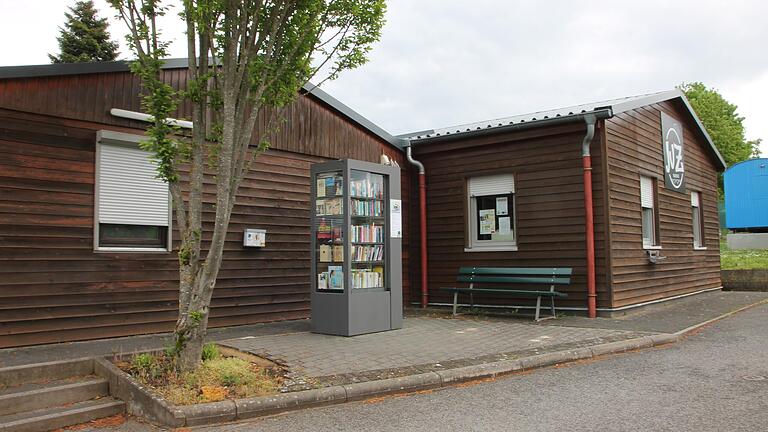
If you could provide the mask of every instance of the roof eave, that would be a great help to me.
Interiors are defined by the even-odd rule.
[[[709,146],[714,155],[716,160],[720,165],[720,169],[724,170],[727,168],[727,164],[704,127],[684,93],[679,89],[676,89],[668,91],[647,96],[649,97],[635,99],[624,103],[612,104],[613,112],[617,114],[652,104],[670,100],[679,99],[684,105],[696,124],[702,136]]]
[[[604,119],[612,117],[613,113],[610,107],[606,107],[571,115],[516,123],[508,125],[478,129],[472,131],[419,138],[412,138],[409,140],[411,144],[419,145],[440,142],[454,141],[459,139],[472,138],[494,134],[499,134],[528,129],[578,122],[583,122],[585,117],[590,115],[594,116],[598,119]],[[423,131],[428,133],[434,131]]]
[[[52,76],[62,76],[84,74],[126,72],[130,71],[130,61],[119,61],[80,63],[71,63],[0,67],[0,79],[29,78]],[[303,91],[328,105],[360,126],[401,151],[408,141],[393,136],[349,107],[311,83],[303,85]],[[163,69],[179,69],[188,67],[188,58],[172,58],[164,60]]]

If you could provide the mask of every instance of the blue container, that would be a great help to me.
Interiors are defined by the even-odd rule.
[[[726,213],[726,228],[731,229],[743,229],[764,228],[768,227],[768,159],[764,158],[746,160],[734,165],[727,169],[724,174],[725,205]]]

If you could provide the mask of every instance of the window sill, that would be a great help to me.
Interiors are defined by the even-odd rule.
[[[170,251],[164,248],[141,248],[119,247],[98,247],[94,249],[94,252],[99,253],[99,252],[104,253],[124,252],[135,253],[169,253]]]
[[[706,251],[707,249],[707,247],[695,246],[692,248],[697,251]]]
[[[643,249],[646,250],[662,250],[662,246],[658,245],[643,245]]]
[[[466,247],[464,248],[464,252],[513,252],[518,250],[517,246],[485,246],[481,247],[477,246],[472,248]]]

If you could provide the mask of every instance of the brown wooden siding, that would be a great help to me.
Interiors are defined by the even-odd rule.
[[[427,189],[430,302],[452,302],[438,287],[455,286],[458,268],[462,266],[572,267],[574,271],[573,284],[565,289],[570,298],[557,302],[559,306],[586,308],[586,264],[581,144],[585,131],[584,124],[575,123],[570,125],[535,129],[481,138],[461,139],[450,142],[414,145],[415,157],[425,164],[427,175]],[[513,252],[464,252],[467,218],[465,185],[468,178],[501,172],[515,174],[517,234],[518,250]],[[608,307],[610,300],[606,286],[605,219],[603,211],[603,196],[601,134],[598,133],[593,146],[593,184],[595,217],[598,305]],[[412,256],[418,256],[418,230],[415,188],[412,209]],[[477,300],[482,303],[513,304],[530,304],[526,299],[501,298]],[[417,301],[418,293],[415,287],[411,300]],[[418,275],[414,274],[413,282],[418,281]]]
[[[717,172],[711,153],[705,149],[707,144],[695,133],[691,119],[679,104],[668,101],[626,112],[606,121],[607,154],[610,202],[610,224],[612,243],[612,285],[614,298],[613,307],[620,307],[721,286],[719,252],[719,226],[717,206]],[[661,110],[681,121],[683,128],[686,194],[666,190],[664,186],[660,115]],[[642,246],[640,195],[640,174],[658,178],[657,188],[661,252],[668,259],[656,265],[649,264]],[[706,251],[693,250],[690,191],[700,191],[703,203]]]
[[[113,107],[138,110],[137,83],[128,73],[107,74],[0,81],[0,348],[5,347],[169,331],[176,320],[178,268],[175,253],[162,254],[93,252],[94,165],[96,130],[105,129],[140,134],[142,124],[110,116],[108,110]],[[215,327],[309,317],[309,167],[314,162],[345,157],[378,162],[383,151],[406,168],[403,154],[311,97],[303,97],[287,110],[287,124],[271,138],[272,148],[258,160],[242,184],[233,213],[222,266],[213,299],[210,325]],[[267,247],[259,251],[242,248],[242,232],[245,227],[267,228]],[[407,223],[404,235],[404,291],[408,291],[409,276]],[[203,218],[207,229],[203,239],[209,239],[213,215],[211,207],[207,205]],[[408,202],[409,180],[403,169],[403,199]],[[213,183],[206,183],[206,191],[213,192]]]

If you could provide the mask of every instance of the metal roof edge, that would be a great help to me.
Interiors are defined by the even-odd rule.
[[[698,117],[690,103],[684,93],[680,91],[679,97],[694,120],[698,128],[711,148],[715,155],[717,160],[721,163],[721,167],[723,171],[728,168],[727,164],[711,138],[703,124]]]
[[[612,117],[613,113],[610,107],[604,107],[567,116],[544,118],[538,120],[522,122],[496,127],[479,129],[457,134],[450,134],[420,138],[410,138],[410,144],[419,145],[445,141],[451,141],[468,137],[474,137],[539,127],[582,121],[587,116],[592,115],[597,117],[597,119],[603,119]]]
[[[401,150],[408,144],[408,140],[398,137],[393,136],[348,106],[313,84],[308,83],[303,86],[304,91],[330,106],[351,120],[355,122],[375,135]]]

